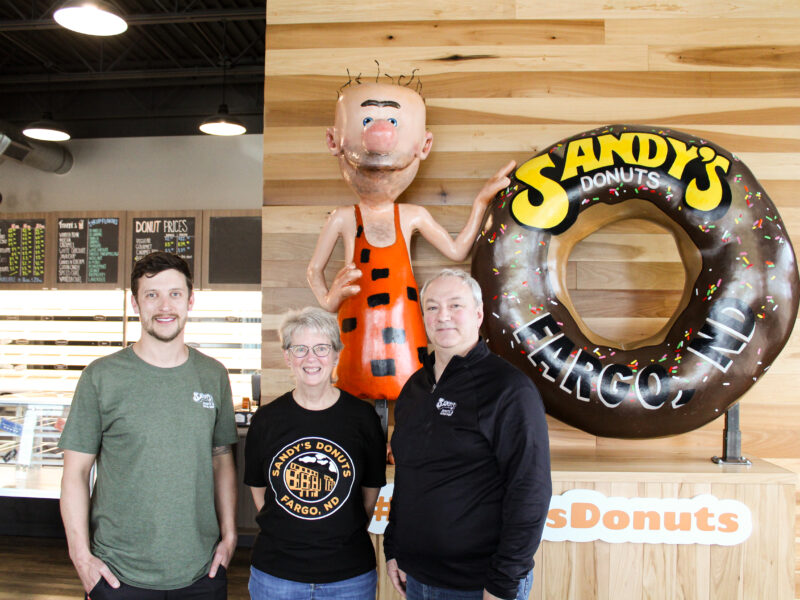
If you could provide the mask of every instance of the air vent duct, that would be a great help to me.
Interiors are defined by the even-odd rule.
[[[7,158],[14,160],[23,164],[43,171],[64,174],[70,171],[73,164],[73,158],[70,152],[63,146],[55,143],[39,142],[26,139],[16,127],[4,121],[0,121],[0,159]]]

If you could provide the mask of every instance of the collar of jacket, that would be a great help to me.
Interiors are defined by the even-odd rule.
[[[439,383],[455,370],[463,366],[467,367],[486,357],[490,352],[482,335],[475,346],[464,356],[458,355],[453,356],[442,374]],[[430,384],[436,383],[434,370],[435,358],[435,353],[427,353],[423,359],[423,366]]]

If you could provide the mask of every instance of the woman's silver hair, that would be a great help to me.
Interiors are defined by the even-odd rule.
[[[455,277],[461,279],[470,289],[477,307],[482,307],[483,303],[482,298],[482,292],[480,286],[476,280],[466,272],[460,269],[445,268],[425,282],[420,292],[420,299],[424,302],[425,293],[430,283],[437,279],[444,277]]]
[[[289,311],[284,317],[279,327],[279,333],[282,349],[287,350],[292,344],[292,339],[300,330],[307,329],[316,331],[327,337],[331,344],[334,351],[339,352],[343,347],[340,336],[339,326],[334,315],[318,307],[306,307],[300,310]]]

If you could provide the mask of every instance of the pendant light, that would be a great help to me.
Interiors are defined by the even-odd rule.
[[[45,141],[65,141],[71,138],[70,134],[63,125],[53,121],[51,113],[45,112],[41,120],[33,122],[23,129],[23,134],[27,137],[38,140]]]
[[[127,30],[128,25],[117,9],[105,0],[67,0],[54,13],[54,18],[57,23],[67,29],[80,33],[98,36],[108,36],[120,34]]]
[[[246,128],[242,122],[235,118],[230,116],[227,105],[225,101],[226,81],[226,72],[228,59],[226,53],[227,22],[224,22],[222,57],[223,76],[222,81],[222,102],[218,109],[217,113],[205,119],[199,127],[200,131],[209,135],[226,136],[234,136],[246,133]]]
[[[202,132],[210,135],[225,136],[232,136],[241,135],[246,132],[246,127],[238,120],[230,116],[228,110],[227,105],[224,103],[219,106],[217,113],[203,121],[199,128]]]

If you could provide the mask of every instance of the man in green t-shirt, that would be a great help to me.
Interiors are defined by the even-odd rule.
[[[230,445],[237,441],[230,386],[226,369],[217,361],[184,344],[184,328],[193,303],[192,276],[186,261],[175,255],[157,251],[137,261],[131,275],[131,304],[141,323],[141,337],[134,345],[90,363],[81,375],[59,446],[65,451],[61,495],[61,511],[73,563],[90,600],[109,598],[147,600],[166,597],[216,600],[227,598],[226,569],[236,546],[236,473]],[[96,481],[90,497],[91,471],[96,464]]]

